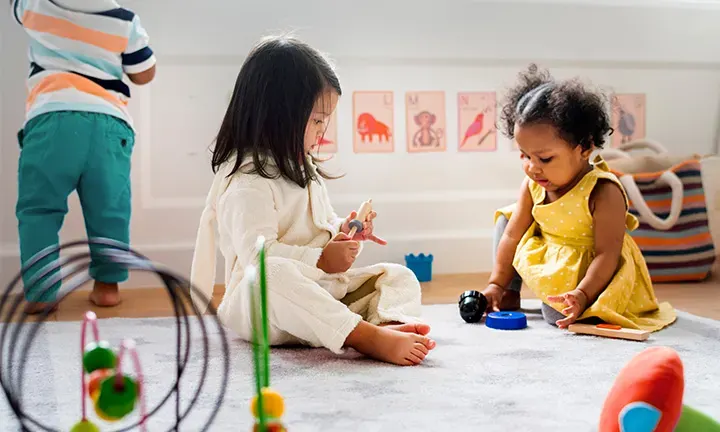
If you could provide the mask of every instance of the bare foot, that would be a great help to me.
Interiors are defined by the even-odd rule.
[[[346,340],[346,345],[355,349],[361,353],[378,360],[399,365],[407,366],[420,364],[425,358],[429,351],[435,348],[435,342],[427,337],[413,332],[397,331],[390,328],[377,326],[361,321],[358,325],[348,336]]]
[[[53,303],[31,302],[27,302],[24,308],[25,313],[29,315],[35,315],[40,313],[44,311],[44,310]],[[53,312],[57,310],[58,306],[57,304],[54,304],[49,312]]]
[[[100,282],[95,282],[93,289],[88,299],[94,304],[101,307],[112,307],[118,305],[121,301],[119,293],[119,288],[117,283],[112,283],[112,284]]]
[[[414,333],[420,335],[425,335],[429,334],[430,330],[430,326],[426,324],[416,323],[409,323],[405,324],[394,324],[382,326],[385,328],[390,329],[397,331],[409,333]]]

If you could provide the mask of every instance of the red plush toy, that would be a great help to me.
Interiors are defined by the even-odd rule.
[[[620,372],[605,401],[600,419],[599,432],[705,432],[720,431],[720,424],[707,416],[683,405],[684,387],[684,370],[682,361],[675,351],[667,347],[651,347],[636,355]]]
[[[684,388],[684,371],[682,361],[675,351],[666,347],[651,347],[636,355],[619,373],[606,399],[600,419],[599,432],[622,432],[636,430],[642,430],[656,432],[673,432],[681,414]]]

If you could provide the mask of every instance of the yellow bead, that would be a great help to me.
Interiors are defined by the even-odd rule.
[[[74,425],[70,432],[100,432],[100,430],[96,425],[91,422],[87,420],[81,420],[81,421]]]
[[[270,388],[263,388],[261,393],[263,397],[263,407],[266,415],[272,418],[281,418],[284,412],[284,401],[281,395],[277,392]],[[252,414],[257,418],[259,417],[257,406],[257,395],[252,399],[251,410]]]

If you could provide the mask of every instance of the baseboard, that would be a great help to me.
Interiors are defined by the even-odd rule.
[[[487,279],[491,270],[492,256],[492,247],[491,240],[482,238],[470,239],[460,238],[456,239],[439,239],[435,241],[424,240],[414,244],[409,240],[401,246],[381,246],[368,244],[356,263],[358,267],[380,262],[394,262],[404,265],[404,253],[433,253],[435,257],[433,264],[433,282],[423,285],[430,286],[436,280],[446,281],[470,275],[474,277]],[[139,251],[150,259],[177,273],[182,278],[189,279],[192,256],[192,248],[159,248]],[[133,271],[128,281],[123,284],[123,289],[132,289],[155,288],[163,286],[158,276],[152,273]],[[19,271],[19,258],[10,254],[2,254],[0,258],[0,283],[3,289]],[[224,264],[219,253],[215,279],[220,283],[224,280]],[[720,269],[720,255],[718,255],[711,280],[717,280]],[[223,285],[219,284],[220,290],[224,290]]]

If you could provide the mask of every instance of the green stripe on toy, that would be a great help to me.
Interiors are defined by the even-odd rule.
[[[680,418],[673,432],[720,432],[720,423],[711,418],[705,414],[694,409],[686,405],[683,405]]]
[[[270,368],[269,325],[267,311],[268,307],[265,239],[261,235],[257,240],[258,266],[251,265],[246,268],[246,276],[251,292],[251,300],[252,342],[255,377],[255,395],[251,404],[251,411],[256,420],[252,431],[263,432],[282,432],[287,431],[280,421],[284,411],[284,401],[281,395],[270,387]]]
[[[268,338],[269,336],[267,310],[267,289],[265,240],[264,237],[260,236],[257,241],[257,247],[259,252],[258,256],[260,272],[260,293],[262,317],[262,323],[263,341],[262,345],[263,351],[263,386],[268,388],[270,383],[269,348]]]

